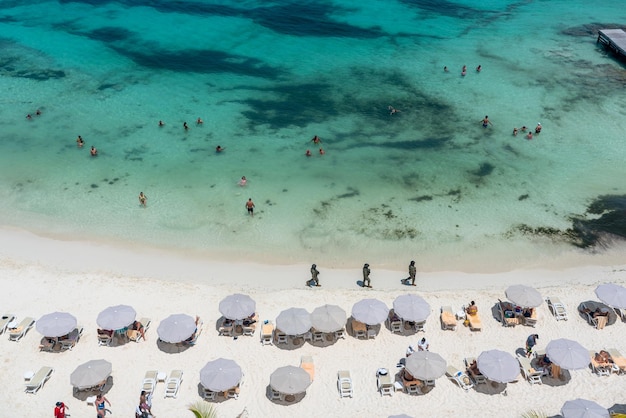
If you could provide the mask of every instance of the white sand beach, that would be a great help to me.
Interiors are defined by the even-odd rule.
[[[531,332],[539,334],[539,350],[551,340],[562,337],[576,340],[589,350],[615,348],[626,354],[625,323],[619,322],[597,331],[578,315],[576,308],[581,301],[595,300],[594,287],[603,283],[626,284],[626,265],[592,265],[573,268],[522,270],[503,273],[420,272],[418,260],[417,287],[403,286],[399,280],[407,276],[405,270],[383,270],[372,264],[372,289],[359,288],[356,282],[361,279],[360,269],[330,269],[319,265],[322,288],[305,288],[310,265],[269,265],[208,261],[187,255],[164,254],[148,249],[111,247],[104,244],[64,241],[40,237],[21,231],[1,229],[0,240],[0,312],[37,318],[54,311],[71,312],[84,328],[84,335],[73,350],[59,353],[39,352],[40,334],[33,328],[20,342],[10,342],[4,333],[0,338],[2,416],[51,416],[56,401],[65,401],[73,418],[94,416],[94,407],[74,397],[68,376],[80,364],[93,359],[105,359],[113,363],[112,382],[106,389],[113,417],[132,417],[145,371],[155,369],[167,373],[176,368],[185,372],[177,399],[164,399],[164,383],[157,384],[152,406],[156,417],[191,417],[186,405],[199,400],[199,370],[209,361],[221,357],[235,360],[242,368],[245,375],[239,398],[215,403],[220,417],[236,417],[245,410],[248,417],[314,417],[318,416],[381,417],[403,413],[413,416],[518,416],[532,409],[556,416],[565,401],[581,397],[594,401],[605,407],[625,403],[626,377],[614,373],[607,377],[597,377],[588,369],[564,373],[565,381],[544,379],[544,385],[531,385],[522,379],[509,385],[506,397],[488,384],[465,392],[444,376],[438,379],[434,388],[424,395],[414,396],[399,392],[382,398],[376,389],[376,370],[382,366],[394,373],[409,344],[415,345],[423,335],[430,341],[430,351],[440,354],[450,364],[462,369],[464,357],[479,355],[484,350],[496,348],[515,355]],[[375,339],[359,340],[349,335],[330,346],[320,347],[307,342],[295,349],[259,344],[259,326],[254,336],[235,339],[217,335],[218,303],[231,293],[248,293],[256,302],[260,320],[274,320],[282,310],[296,306],[311,310],[324,304],[337,304],[349,314],[354,303],[366,297],[378,298],[391,308],[395,297],[410,292],[419,294],[432,306],[424,333],[409,336],[392,334],[384,325]],[[569,312],[569,321],[556,321],[545,303],[538,308],[538,325],[534,328],[519,326],[505,329],[491,314],[498,299],[505,299],[504,289],[513,283],[535,286],[543,295],[560,297]],[[145,341],[114,347],[98,347],[96,317],[105,307],[125,303],[134,307],[138,316],[153,320]],[[313,356],[316,377],[301,401],[287,405],[271,402],[266,395],[270,373],[284,365],[298,366],[302,355]],[[197,344],[183,352],[170,354],[158,349],[156,330],[160,321],[174,312],[200,316],[205,323]],[[443,304],[459,309],[470,300],[475,300],[483,321],[483,332],[472,332],[459,321],[456,331],[442,331],[438,311]],[[44,365],[55,368],[51,378],[36,395],[24,393],[24,372],[37,370]],[[337,370],[349,370],[354,384],[354,398],[339,398],[336,386]]]

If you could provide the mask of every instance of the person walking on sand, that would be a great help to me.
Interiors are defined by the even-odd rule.
[[[110,406],[112,405],[111,404],[109,400],[101,393],[99,393],[96,398],[94,404],[97,411],[97,416],[98,418],[103,417],[106,415],[105,402]]]
[[[245,205],[249,214],[252,216],[253,216],[253,212],[255,207],[255,205],[252,200],[253,199],[249,198]]]
[[[66,409],[69,409],[68,405],[67,407],[63,402],[56,402],[56,404],[54,412],[54,418],[66,418]]]
[[[412,260],[409,265],[409,277],[407,280],[407,284],[409,279],[410,279],[411,283],[412,286],[416,286],[415,283],[416,276],[416,272],[415,261]]]
[[[526,341],[526,357],[530,357],[534,346],[536,345],[539,338],[538,334],[532,334],[530,335],[529,335]]]
[[[362,270],[363,272],[363,287],[366,287],[371,288],[372,286],[371,287],[370,275],[371,271],[368,263],[365,263]]]
[[[316,264],[312,264],[310,271],[311,273],[311,278],[309,282],[309,286],[313,285],[317,287],[321,286],[319,283],[318,275],[321,273],[316,269]]]
[[[146,207],[147,197],[143,192],[140,192],[139,196],[138,198],[141,206]]]

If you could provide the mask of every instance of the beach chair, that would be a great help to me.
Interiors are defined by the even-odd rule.
[[[224,397],[228,399],[238,399],[240,393],[240,389],[243,384],[245,375],[242,374],[242,377],[239,383],[234,387],[224,392]]]
[[[474,372],[470,366],[476,361],[476,358],[472,357],[468,357],[464,359],[464,361],[468,375],[471,377],[476,384],[483,384],[487,383],[487,381],[486,377],[479,372]]]
[[[423,321],[419,322],[415,322],[413,326],[413,328],[416,333],[422,331],[420,332],[425,332],[425,328],[426,321]]]
[[[367,328],[365,324],[361,322],[354,320],[352,322],[352,329],[355,337],[360,339],[361,338],[368,338],[367,333]]]
[[[537,323],[537,309],[535,308],[530,308],[530,317],[523,317],[523,323],[526,327],[527,326],[535,327]]]
[[[28,393],[36,394],[39,389],[46,383],[53,373],[54,369],[50,367],[42,367],[25,385],[25,392]]]
[[[225,318],[221,325],[218,329],[218,335],[223,336],[232,337],[234,333],[234,323],[233,321]]]
[[[273,339],[274,327],[273,323],[272,323],[268,321],[262,325],[261,329],[261,333],[260,337],[262,345],[272,345],[273,343]]]
[[[218,393],[219,392],[215,392],[203,387],[202,396],[203,399],[209,401],[215,401],[217,397]]]
[[[0,334],[2,334],[7,328],[8,324],[12,322],[16,319],[15,315],[11,314],[3,314],[0,318]]]
[[[469,325],[469,329],[472,331],[482,331],[482,322],[480,316],[478,312],[477,312],[473,314],[466,314],[466,318],[468,321]]]
[[[50,352],[54,351],[54,347],[56,346],[56,340],[48,337],[42,337],[39,347],[40,351]]]
[[[397,333],[401,334],[404,332],[403,325],[403,320],[393,313],[391,310],[387,319],[389,325],[389,329],[390,329],[392,333]]]
[[[311,382],[315,381],[314,380],[315,374],[313,357],[311,356],[302,356],[301,358],[300,367],[306,371],[309,374]]]
[[[553,315],[557,321],[560,320],[568,320],[568,315],[564,305],[559,298],[553,297],[547,297],[545,300],[548,306],[550,311]]]
[[[20,341],[33,326],[35,324],[35,320],[30,317],[25,317],[15,328],[8,328],[9,334],[9,340],[12,341],[16,341],[16,342]]]
[[[626,373],[626,358],[622,356],[622,355],[618,350],[614,348],[611,348],[607,350],[611,357],[614,363],[613,363],[615,367],[613,367],[614,371],[618,373],[618,374],[622,374]]]
[[[142,390],[148,393],[154,393],[155,388],[157,383],[158,373],[159,372],[155,370],[151,370],[146,372],[144,378],[142,382]]]
[[[391,375],[389,373],[385,374],[379,374],[377,377],[377,384],[378,390],[382,396],[387,395],[392,396],[395,389]]]
[[[513,304],[502,302],[500,299],[498,302],[498,306],[502,324],[505,327],[513,327],[519,324],[519,320],[516,315],[516,313],[512,305]]]
[[[441,322],[441,326],[442,330],[455,330],[457,323],[456,318],[452,310],[451,306],[441,306],[441,317],[440,315]]]
[[[340,339],[338,338],[345,339],[345,329],[343,328],[339,330],[334,332],[334,336],[335,340],[336,340]]]
[[[346,397],[353,397],[353,386],[351,377],[350,372],[346,370],[341,370],[343,371],[338,371],[337,378],[337,387],[341,398]]]
[[[541,376],[543,375],[543,371],[538,371],[533,368],[530,360],[526,357],[518,357],[518,361],[520,365],[520,369],[523,377],[531,384],[542,384]]]
[[[596,352],[592,350],[589,351],[590,357],[590,361],[592,372],[600,376],[610,376],[612,369],[612,365],[609,363],[602,363],[597,361],[595,357],[596,356]]]
[[[282,398],[282,394],[278,391],[277,391],[270,386],[269,389],[269,393],[268,393],[270,400],[274,401],[275,400],[281,400]]]
[[[143,338],[142,333],[137,330],[128,329],[127,332],[127,336],[129,341],[138,342]],[[143,326],[143,330],[144,334],[147,332],[151,324],[151,319],[144,317],[137,321]]]
[[[112,342],[112,335],[104,330],[97,329],[98,346],[110,346]]]
[[[176,398],[183,378],[183,370],[172,370],[166,382],[165,394],[165,398],[171,397]]]
[[[324,333],[321,332],[316,330],[313,330],[312,333],[312,341],[315,342],[324,342]]]
[[[461,388],[466,391],[470,389],[474,386],[471,380],[468,375],[455,367],[448,364],[446,372],[446,377],[457,384]]]
[[[61,345],[61,350],[72,350],[81,337],[83,332],[83,326],[79,326],[73,330],[68,334],[67,338],[59,341]]]
[[[276,328],[274,332],[275,336],[275,340],[277,344],[287,344],[288,342],[288,336],[284,333],[281,331],[277,329]]]
[[[242,332],[244,336],[253,336],[256,330],[256,322],[252,323],[248,324],[250,325],[243,325]]]
[[[371,328],[366,326],[367,330],[367,337],[368,339],[372,339],[376,338],[377,334],[377,330],[375,328]]]

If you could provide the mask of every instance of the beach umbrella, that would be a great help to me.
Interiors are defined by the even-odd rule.
[[[477,359],[477,367],[482,374],[490,380],[502,383],[507,383],[516,380],[520,372],[518,361],[509,353],[499,350],[489,350],[481,353]]]
[[[358,321],[370,325],[376,325],[385,321],[389,313],[389,309],[384,302],[376,299],[363,299],[353,305],[352,312],[352,317]]]
[[[241,368],[235,361],[223,358],[219,358],[209,362],[200,370],[200,381],[203,387],[215,392],[220,392],[228,390],[236,386],[240,382],[243,375]]]
[[[74,387],[80,390],[95,387],[106,381],[112,372],[112,364],[105,360],[99,359],[101,360],[92,360],[78,366],[70,375],[70,384]]]
[[[42,316],[36,323],[36,330],[44,336],[47,337],[60,337],[68,334],[76,328],[77,320],[74,316],[68,313],[60,312],[55,312]]]
[[[326,304],[313,310],[311,314],[311,321],[312,325],[317,331],[329,333],[337,331],[341,329],[345,326],[347,318],[346,312],[340,307],[336,305],[330,305]]]
[[[421,380],[433,380],[439,378],[446,372],[447,366],[446,360],[445,360],[438,354],[427,351],[418,351],[413,353],[408,357],[406,358],[405,369],[414,377]]]
[[[421,322],[426,320],[430,313],[430,306],[424,299],[419,296],[411,294],[406,294],[397,297],[393,303],[394,313],[403,319],[408,321]]]
[[[596,403],[595,402],[578,398],[578,399],[565,402],[561,410],[562,418],[609,418],[610,416],[609,411]]]
[[[255,313],[256,307],[256,302],[247,295],[239,294],[235,294],[228,296],[221,301],[219,305],[219,311],[225,318],[233,320],[241,320],[249,317]]]
[[[506,297],[513,303],[522,307],[537,307],[543,303],[542,295],[534,288],[523,285],[514,285],[507,288],[505,292]]]
[[[280,367],[272,373],[270,377],[270,386],[275,390],[284,394],[293,395],[305,392],[308,387],[311,383],[310,375],[302,367],[288,366]]]
[[[553,363],[564,369],[573,370],[587,368],[590,362],[590,358],[589,351],[577,342],[569,339],[561,338],[549,342],[545,348],[546,354]]]
[[[129,325],[134,322],[136,315],[136,311],[131,306],[125,305],[120,305],[116,306],[112,306],[105,309],[97,316],[97,323],[100,328],[106,330],[118,330],[128,326]]]
[[[300,335],[309,331],[312,325],[311,322],[311,316],[305,309],[299,308],[290,308],[280,312],[276,320],[276,328],[288,335]]]
[[[177,343],[187,340],[196,330],[195,318],[185,314],[173,314],[161,321],[157,329],[157,333],[160,340],[169,343]]]
[[[595,293],[600,300],[608,305],[612,306],[616,308],[626,308],[626,288],[612,283],[599,285],[595,290]]]

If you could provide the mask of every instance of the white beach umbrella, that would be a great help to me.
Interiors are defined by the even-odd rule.
[[[250,296],[241,294],[235,294],[228,296],[221,301],[219,305],[219,311],[225,318],[233,320],[241,320],[247,318],[255,313],[256,307],[256,303]]]
[[[200,370],[200,381],[203,387],[215,392],[220,392],[228,390],[239,384],[243,375],[241,368],[235,361],[223,358],[219,358],[209,362]]]
[[[502,383],[507,383],[516,380],[520,374],[518,361],[509,353],[499,350],[489,350],[481,353],[477,359],[477,367],[482,374],[490,380]]]
[[[561,410],[562,418],[609,418],[610,416],[609,411],[593,401],[586,400],[578,398],[578,399],[565,402]]]
[[[385,321],[389,313],[389,309],[385,303],[376,299],[363,299],[353,305],[352,312],[352,317],[358,321],[370,325],[376,325]]]
[[[417,295],[411,294],[406,294],[397,297],[393,303],[394,313],[403,319],[408,321],[421,322],[426,320],[431,311],[430,306],[424,299]]]
[[[105,360],[102,359],[98,360],[92,360],[78,366],[70,375],[70,384],[77,389],[88,389],[99,385],[107,379],[112,374],[112,364]]]
[[[612,283],[599,285],[595,290],[595,293],[600,300],[610,306],[617,308],[626,308],[626,288]]]
[[[531,287],[523,285],[514,285],[507,288],[505,292],[507,299],[516,304],[522,307],[537,307],[543,303],[543,299],[540,293],[535,289]]]
[[[315,308],[311,314],[311,321],[312,325],[317,331],[329,333],[337,331],[341,329],[345,326],[347,318],[346,312],[340,307],[336,305],[327,305],[329,304]]]
[[[115,306],[112,306],[105,309],[97,316],[97,323],[100,328],[106,330],[118,330],[128,326],[135,320],[136,312],[131,306],[125,305],[119,305]]]
[[[288,335],[300,335],[309,331],[312,327],[310,314],[305,309],[299,308],[291,308],[281,311],[276,319],[276,328]]]
[[[55,312],[42,316],[36,323],[36,330],[44,336],[47,337],[60,337],[68,334],[76,328],[77,320],[74,316],[68,313],[60,312]]]
[[[157,329],[157,333],[160,340],[169,343],[177,343],[187,340],[196,330],[195,318],[185,314],[173,314],[161,321]]]
[[[564,369],[573,370],[587,368],[590,362],[590,358],[589,351],[577,342],[563,338],[550,341],[545,348],[546,354],[552,362]]]
[[[292,366],[286,366],[279,368],[270,375],[270,386],[275,390],[284,394],[293,395],[305,392],[308,387],[311,383],[310,375],[303,368]]]
[[[444,359],[438,354],[427,351],[418,351],[413,353],[408,357],[406,358],[405,369],[414,377],[421,380],[433,380],[439,378],[446,372],[447,364],[445,359]]]

